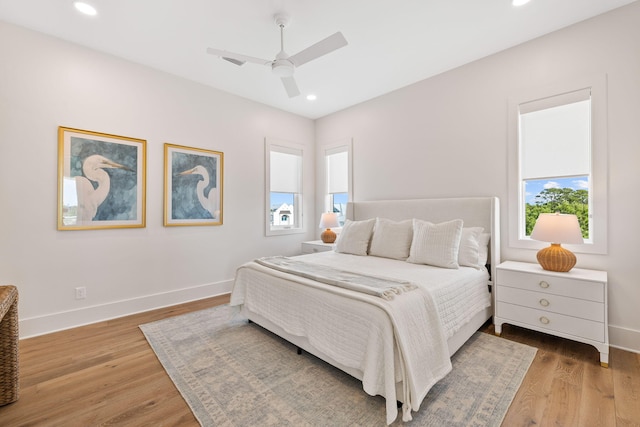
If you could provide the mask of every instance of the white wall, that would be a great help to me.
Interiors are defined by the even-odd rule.
[[[610,340],[613,345],[640,351],[640,273],[636,237],[640,235],[640,199],[636,194],[639,187],[640,135],[640,24],[640,1],[622,8],[361,104],[316,121],[316,142],[319,146],[341,138],[353,137],[354,200],[497,195],[501,200],[502,258],[535,262],[535,251],[510,248],[507,230],[508,186],[507,178],[508,130],[508,98],[524,89],[549,85],[579,76],[608,74],[608,141],[609,171],[608,180],[609,245],[608,256],[579,254],[577,267],[608,270],[609,276],[609,306]],[[316,203],[320,203],[321,179],[318,179]]]
[[[304,192],[314,192],[314,122],[185,80],[27,30],[0,22],[0,228],[0,283],[18,285],[20,298],[19,313],[22,338],[117,316],[228,292],[237,265],[258,256],[300,253],[300,243],[317,235],[314,214],[306,215],[307,234],[264,237],[264,137],[273,137],[306,145]],[[79,231],[57,231],[57,126],[63,126],[147,139],[147,228]],[[163,227],[163,146],[164,142],[224,152],[224,225],[216,227]],[[75,300],[74,287],[87,287],[87,300]],[[305,200],[306,212],[313,212],[313,197]]]

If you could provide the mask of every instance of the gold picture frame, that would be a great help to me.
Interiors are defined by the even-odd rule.
[[[122,228],[143,228],[146,223],[146,140],[59,126],[58,134],[58,230],[80,230]]]
[[[203,226],[210,225],[214,226],[223,224],[223,186],[224,156],[223,152],[165,143],[164,148],[165,191],[164,198],[164,226]]]

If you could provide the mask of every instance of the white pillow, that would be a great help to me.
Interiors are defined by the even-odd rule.
[[[413,234],[412,227],[412,220],[406,220],[398,222],[383,218],[377,218],[374,229],[369,252],[370,255],[401,260],[405,260],[408,258]]]
[[[375,222],[375,218],[359,221],[352,221],[347,218],[338,238],[336,243],[335,252],[345,253],[359,255],[367,255],[367,253],[372,232]]]
[[[464,227],[462,230],[460,244],[459,248],[458,263],[461,266],[467,266],[477,268],[483,267],[479,262],[479,238],[484,229],[483,227]]]
[[[420,264],[426,264],[440,267],[456,269],[459,267],[458,260],[458,255],[462,229],[463,227],[463,221],[459,219],[436,224],[430,222],[414,219],[413,222],[413,237],[408,262]]]
[[[484,268],[488,261],[488,252],[489,250],[488,245],[491,237],[491,233],[481,233],[478,240],[479,246],[479,255],[478,259],[479,261],[479,265]]]

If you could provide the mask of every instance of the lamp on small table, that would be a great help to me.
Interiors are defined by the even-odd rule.
[[[325,230],[321,234],[321,240],[325,243],[331,243],[335,242],[336,238],[336,233],[330,229],[339,226],[337,214],[335,213],[323,213],[320,222],[319,227]]]
[[[562,247],[560,243],[571,244],[583,244],[582,234],[578,220],[576,215],[555,213],[541,213],[536,221],[530,237],[535,240],[551,242],[551,246],[541,249],[537,254],[537,259],[542,268],[549,271],[564,272],[570,271],[576,263],[576,256],[570,251]]]

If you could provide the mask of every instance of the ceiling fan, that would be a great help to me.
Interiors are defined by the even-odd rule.
[[[347,45],[348,43],[340,31],[291,56],[284,51],[284,39],[283,35],[284,29],[290,22],[290,17],[284,13],[278,13],[274,15],[275,24],[280,28],[281,47],[280,51],[273,60],[268,60],[212,48],[207,48],[207,53],[216,55],[227,61],[239,66],[243,65],[247,62],[270,66],[274,74],[280,77],[287,93],[290,98],[298,96],[300,92],[293,76],[295,68]]]

